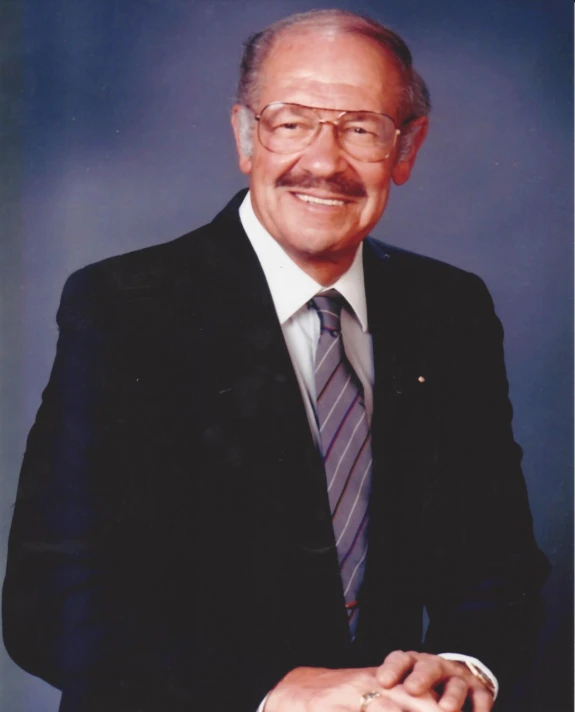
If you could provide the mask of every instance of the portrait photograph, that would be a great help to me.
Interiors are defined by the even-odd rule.
[[[573,707],[573,5],[565,0],[354,0],[0,0],[0,570],[3,582],[0,654],[0,711],[15,712],[569,712]]]

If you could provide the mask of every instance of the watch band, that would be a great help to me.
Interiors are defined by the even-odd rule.
[[[453,653],[443,653],[439,656],[449,660],[463,664],[473,676],[480,680],[493,696],[494,700],[497,698],[499,687],[496,679],[490,671],[478,660],[469,656]]]
[[[466,660],[459,661],[464,664],[472,674],[475,677],[481,681],[487,688],[495,698],[496,694],[496,689],[494,684],[492,680],[485,674],[481,668],[476,665],[472,661]]]

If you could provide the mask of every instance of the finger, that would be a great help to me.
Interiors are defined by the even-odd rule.
[[[384,690],[382,690],[382,697],[378,698],[365,712],[415,712],[420,709],[418,705],[419,701],[409,697],[406,695],[395,695]]]
[[[404,708],[399,706],[392,700],[382,697],[377,700],[377,703],[375,703],[369,708],[369,712],[403,712]]]
[[[435,656],[429,656],[424,658],[420,658],[415,664],[412,671],[403,682],[404,686],[409,693],[415,695],[419,695],[433,688],[447,677],[447,674],[442,660]]]
[[[457,677],[451,677],[446,683],[439,703],[439,707],[447,712],[458,712],[463,705],[468,695],[469,687],[465,681]]]
[[[442,712],[435,701],[433,695],[427,694],[421,696],[415,697],[411,695],[404,689],[403,685],[400,684],[385,692],[399,707],[402,712]]]
[[[470,698],[472,699],[473,705],[473,712],[490,712],[494,703],[493,694],[482,685],[471,690]]]
[[[378,697],[373,698],[370,702],[364,703],[364,698],[362,697],[359,707],[359,712],[403,712],[397,701],[392,698],[390,698],[385,690],[380,690]]]
[[[382,664],[376,671],[376,676],[379,682],[382,686],[387,688],[392,687],[400,681],[413,668],[415,661],[415,657],[413,653],[398,650],[391,653],[387,656]]]

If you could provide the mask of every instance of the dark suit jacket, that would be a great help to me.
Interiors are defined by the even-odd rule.
[[[502,349],[502,330],[481,280],[453,267],[368,240],[365,249],[366,290],[375,361],[373,437],[374,468],[368,556],[356,642],[350,645],[322,465],[313,443],[298,386],[262,270],[237,217],[241,194],[210,224],[175,241],[93,264],[69,277],[58,315],[60,334],[53,371],[27,445],[12,526],[3,602],[5,645],[17,664],[63,690],[62,711],[178,712],[203,709],[254,712],[262,698],[287,671],[301,665],[332,667],[379,664],[387,653],[396,648],[468,653],[489,665],[505,685],[531,656],[537,624],[537,593],[546,572],[545,560],[536,547],[520,464],[520,448],[513,442]],[[424,645],[421,641],[423,605],[432,619]]]

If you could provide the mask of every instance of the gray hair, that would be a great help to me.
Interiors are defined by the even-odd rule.
[[[399,147],[400,157],[409,151],[414,132],[409,129],[409,122],[417,118],[429,115],[431,106],[429,93],[425,82],[412,66],[412,55],[407,45],[402,38],[390,29],[370,18],[340,9],[330,10],[314,10],[289,16],[250,36],[245,43],[240,66],[240,76],[237,91],[237,102],[242,108],[239,115],[239,128],[242,151],[248,155],[251,154],[254,119],[250,109],[256,106],[262,68],[271,51],[281,36],[294,27],[331,32],[340,32],[362,35],[373,39],[388,52],[395,62],[403,80],[404,90],[400,109],[406,127],[401,133]]]

